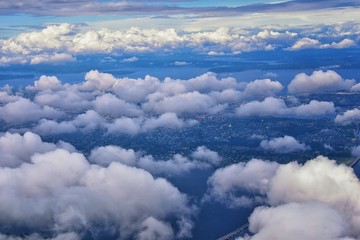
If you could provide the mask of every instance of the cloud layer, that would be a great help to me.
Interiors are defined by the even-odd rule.
[[[205,115],[210,116],[225,112],[234,113],[240,118],[257,117],[315,118],[332,117],[340,110],[331,102],[307,99],[302,101],[291,95],[286,98],[282,96],[284,87],[279,81],[267,79],[259,79],[249,82],[241,82],[237,79],[231,77],[219,78],[216,74],[209,72],[190,79],[175,79],[168,77],[161,79],[147,75],[143,78],[117,78],[108,73],[103,73],[96,70],[91,70],[85,74],[85,81],[73,84],[63,83],[55,76],[42,76],[31,85],[15,90],[8,86],[0,90],[0,120],[9,127],[21,132],[32,131],[42,135],[50,135],[83,131],[87,132],[97,130],[110,134],[123,134],[132,136],[153,131],[157,129],[179,129],[196,126],[199,122],[198,115]],[[293,91],[295,84],[300,92],[312,93],[326,92],[330,89],[341,90],[346,84],[348,92],[352,90],[356,80],[345,80],[334,71],[315,71],[312,75],[300,74],[290,83],[288,89]],[[338,114],[335,119],[336,123],[349,123],[357,120],[357,108]],[[306,89],[299,90],[301,84],[298,80],[300,75],[305,82]],[[321,81],[321,86],[316,83]]]
[[[139,61],[139,57],[134,55],[141,53],[166,52],[173,52],[180,49],[188,49],[197,54],[220,55],[238,54],[253,51],[269,51],[278,49],[289,50],[300,50],[306,48],[348,48],[357,46],[356,37],[352,40],[346,38],[337,43],[322,44],[317,40],[306,38],[299,39],[303,34],[290,31],[267,29],[258,29],[248,32],[234,28],[221,27],[215,30],[190,32],[183,32],[170,28],[161,30],[132,27],[126,30],[110,30],[104,28],[100,30],[82,30],[82,26],[66,23],[56,25],[50,25],[41,30],[26,32],[0,41],[0,54],[1,52],[0,64],[4,65],[15,64],[61,64],[67,62],[77,61],[76,56],[86,54],[132,54],[133,56],[122,60],[123,63],[130,63]],[[183,65],[188,63],[177,61],[175,65]],[[332,34],[327,38],[335,38]]]
[[[136,79],[128,78],[117,78],[110,74],[92,70],[85,74],[85,81],[77,84],[64,84],[54,76],[42,76],[31,85],[17,91],[6,89],[0,92],[0,100],[2,104],[0,108],[0,119],[15,128],[19,126],[31,126],[32,131],[43,135],[89,131],[100,129],[112,134],[121,134],[134,135],[151,131],[161,128],[179,129],[196,125],[198,121],[194,118],[193,114],[215,114],[228,109],[230,104],[237,104],[244,100],[263,99],[268,96],[275,96],[284,88],[279,82],[268,79],[260,79],[247,83],[239,82],[233,77],[219,78],[213,73],[209,72],[194,78],[184,80],[168,78],[163,80],[150,76]]]

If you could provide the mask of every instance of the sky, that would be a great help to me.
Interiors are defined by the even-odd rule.
[[[226,213],[233,211],[237,214],[247,208],[250,217],[239,216],[239,222],[249,222],[249,235],[237,240],[310,239],[356,240],[360,238],[359,222],[360,216],[360,183],[351,168],[318,153],[331,153],[337,157],[337,146],[328,144],[328,136],[318,142],[308,139],[317,134],[321,136],[347,129],[352,139],[341,139],[348,148],[339,150],[348,159],[360,157],[360,147],[349,129],[360,120],[360,111],[355,102],[348,105],[339,100],[359,96],[360,44],[360,0],[287,0],[281,1],[259,0],[255,1],[157,0],[114,1],[60,0],[16,1],[0,0],[0,129],[0,212],[0,239],[9,240],[55,239],[103,239],[191,239],[205,229],[203,240],[213,235],[199,215],[213,214],[212,210],[225,212],[219,218],[228,219]],[[187,150],[181,143],[192,143],[191,139],[176,138],[206,124],[231,132],[232,122],[253,124],[254,119],[261,120],[261,126],[272,126],[279,117],[282,123],[308,121],[312,123],[326,122],[330,129],[311,129],[311,137],[301,139],[281,129],[255,129],[241,139],[262,155],[284,159],[288,156],[314,156],[297,162],[271,162],[265,159],[250,159],[246,162],[224,158],[222,150],[216,151],[205,145],[193,146]],[[158,137],[163,133],[177,149],[160,156],[166,150],[137,144]],[[190,183],[193,178],[201,189],[188,189],[183,186]],[[232,153],[244,148],[236,142],[228,142],[229,148],[235,146]],[[199,140],[216,147],[216,138]],[[217,120],[229,123],[216,126]],[[128,147],[118,145],[118,138]],[[82,146],[76,145],[80,135]],[[333,97],[336,92],[346,93]]]
[[[196,0],[180,1],[82,1],[49,1],[44,0],[36,2],[18,1],[14,3],[6,1],[1,1],[0,16],[1,37],[9,37],[24,31],[41,28],[52,23],[61,23],[65,22],[89,25],[87,29],[95,29],[106,27],[122,29],[134,26],[149,28],[165,28],[172,27],[178,29],[197,29],[204,30],[213,29],[220,26],[227,27],[253,27],[270,24],[279,24],[291,26],[326,23],[341,23],[359,20],[358,8],[360,3],[356,0],[338,2],[333,0],[327,1],[322,0],[314,1],[299,0],[289,1],[215,1]]]

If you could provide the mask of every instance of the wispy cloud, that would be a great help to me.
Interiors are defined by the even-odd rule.
[[[234,7],[227,6],[211,7],[195,7],[190,4],[186,7],[177,5],[176,2],[184,2],[182,1],[159,1],[159,3],[153,4],[154,1],[91,1],[91,2],[82,0],[74,1],[58,1],[46,0],[31,2],[22,0],[16,2],[0,1],[0,14],[7,14],[22,13],[29,14],[55,16],[70,16],[107,14],[147,14],[197,14],[200,16],[214,16],[234,14],[234,15],[257,12],[279,11],[283,12],[303,10],[328,9],[346,7],[360,7],[360,2],[356,0],[340,2],[334,0],[326,1],[320,0],[316,1],[300,0],[288,1],[269,4],[253,4]]]

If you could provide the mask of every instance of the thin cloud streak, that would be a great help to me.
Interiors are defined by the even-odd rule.
[[[236,15],[250,13],[273,12],[288,12],[302,10],[304,11],[318,9],[328,9],[348,7],[360,7],[360,1],[356,0],[339,3],[339,1],[332,0],[328,1],[319,0],[315,1],[300,0],[283,2],[270,4],[253,4],[235,7],[224,6],[218,7],[181,7],[173,3],[181,1],[166,1],[165,4],[152,4],[148,1],[135,1],[130,2],[122,1],[114,1],[108,2],[94,1],[90,2],[86,1],[56,1],[45,0],[36,2],[22,1],[15,2],[0,1],[0,14],[7,15],[22,13],[44,16],[78,16],[103,15],[132,14],[136,15],[167,14],[194,14],[201,17],[210,16],[223,16]]]

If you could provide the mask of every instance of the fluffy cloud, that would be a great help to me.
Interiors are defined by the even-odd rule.
[[[264,178],[258,176],[259,170],[255,168],[251,172],[250,163],[239,168],[239,164],[234,164],[216,172],[210,179],[217,179],[216,175],[224,171],[220,179],[226,179],[220,188],[228,196],[232,194],[237,199],[241,198],[248,185],[255,186],[255,194],[261,194],[266,197],[269,206],[261,206],[255,209],[249,219],[251,236],[237,238],[241,240],[283,239],[332,239],[345,240],[358,239],[360,235],[359,227],[360,206],[358,200],[360,193],[360,184],[352,168],[341,164],[339,165],[334,161],[322,156],[320,156],[307,162],[303,165],[295,162],[279,165],[272,165],[268,162],[257,160],[259,165],[264,167],[260,173],[267,173]],[[230,174],[230,169],[242,169],[236,174]],[[251,174],[244,174],[247,169]]]
[[[76,60],[72,55],[65,53],[56,53],[53,55],[43,54],[35,56],[35,57],[31,59],[30,64],[34,65],[39,64],[59,64],[67,62],[71,62]]]
[[[130,117],[139,116],[143,114],[142,110],[137,106],[134,104],[128,103],[123,100],[116,97],[115,95],[109,93],[97,97],[93,102],[94,110],[100,114],[104,116],[109,116],[113,118],[115,118],[123,116],[128,116]]]
[[[222,159],[217,152],[212,151],[204,146],[199,146],[191,155],[192,158],[199,160],[205,161],[210,163],[214,165],[218,165],[222,160]]]
[[[143,222],[141,226],[142,229],[140,233],[138,234],[136,239],[142,240],[153,239],[165,240],[174,238],[174,234],[172,229],[170,225],[162,222],[152,217],[150,217],[143,221]]]
[[[106,29],[85,31],[81,32],[77,26],[69,24],[49,25],[42,30],[23,33],[17,36],[4,40],[0,40],[0,52],[4,55],[1,62],[5,63],[20,62],[33,64],[48,63],[58,63],[75,60],[72,54],[85,53],[99,53],[124,52],[148,52],[160,49],[171,49],[186,46],[192,47],[197,46],[201,47],[203,44],[210,43],[222,45],[237,38],[238,34],[233,34],[220,28],[219,30],[211,32],[187,33],[179,34],[173,28],[163,30],[132,28],[122,31],[114,31]],[[138,60],[137,56],[132,58],[124,59],[124,62],[133,62]]]
[[[185,87],[188,92],[198,91],[202,93],[204,93],[212,91],[222,91],[228,89],[237,89],[239,86],[236,79],[231,77],[224,78],[218,79],[216,75],[216,74],[209,72],[206,73],[199,76],[185,81],[183,80],[175,80],[175,82],[181,83]],[[171,80],[167,78],[167,82],[171,82]]]
[[[232,52],[238,54],[238,53],[254,51],[260,50],[264,51],[270,51],[285,45],[292,41],[297,35],[297,33],[289,32],[290,31],[280,32],[267,29],[261,31],[254,35],[239,35],[239,37],[229,43]]]
[[[141,168],[145,169],[150,172],[157,175],[159,174],[166,175],[178,175],[190,172],[191,170],[198,169],[206,169],[212,166],[204,162],[190,160],[190,159],[186,157],[179,154],[175,154],[171,159],[165,160],[157,160],[151,155],[144,156],[139,159],[138,166]]]
[[[335,119],[335,122],[341,124],[347,124],[358,121],[360,120],[360,110],[356,108],[355,109],[349,110],[348,110],[342,114],[337,115]]]
[[[286,136],[282,137],[276,138],[269,140],[262,140],[259,146],[265,150],[273,151],[275,152],[284,154],[289,153],[300,151],[304,151],[309,149],[309,147],[302,143],[301,143],[293,137],[291,136]]]
[[[22,56],[2,56],[0,59],[0,66],[7,66],[13,64],[25,64],[29,62]]]
[[[213,166],[218,166],[222,159],[217,153],[203,146],[198,147],[191,155],[191,159],[180,154],[175,154],[172,158],[165,160],[157,160],[151,155],[144,155],[140,152],[136,152],[132,149],[125,149],[115,146],[98,147],[92,151],[89,158],[91,162],[107,167],[113,162],[118,162],[130,166],[135,166],[146,170],[155,175],[164,175],[171,176],[184,174],[196,169],[207,169]]]
[[[146,119],[142,127],[143,131],[147,131],[158,128],[162,127],[171,128],[175,129],[184,127],[185,126],[191,126],[197,124],[196,120],[189,121],[185,121],[181,119],[179,119],[177,115],[174,113],[165,113],[156,118],[152,118]]]
[[[316,48],[323,49],[332,48],[339,49],[352,47],[356,45],[354,41],[350,39],[343,39],[343,40],[339,42],[335,42],[324,44],[323,44],[318,40],[306,37],[297,41],[294,45],[287,49],[292,50],[299,50],[312,48]]]
[[[54,150],[58,148],[62,148],[66,149],[70,151],[74,151],[74,148],[70,145],[61,141],[57,145],[49,143],[43,142],[39,136],[31,132],[27,132],[22,135],[18,134],[4,133],[0,138],[0,153],[1,157],[0,162],[0,167],[8,167],[15,168],[21,165],[21,164],[30,162],[30,157],[36,153],[43,153]]]
[[[318,71],[314,71],[310,76],[305,74],[306,73],[301,73],[295,76],[295,77],[288,86],[289,93],[296,93],[294,94],[303,93],[317,93],[333,91],[342,90],[350,90],[353,85],[355,84],[355,80],[351,80],[343,79],[340,75],[335,72],[331,70],[325,71],[320,70]]]
[[[16,53],[26,55],[28,55],[33,52],[40,54],[48,49],[55,50],[59,50],[64,48],[64,43],[68,40],[68,36],[74,28],[76,26],[65,23],[58,25],[52,25],[48,26],[40,31],[35,31],[31,32],[23,33],[13,38],[6,39],[1,41],[1,52],[5,53]]]
[[[271,208],[267,207],[260,207],[255,210],[249,219],[251,232],[255,233],[254,237],[237,238],[237,240],[255,240],[278,239],[286,239],[290,238],[296,240],[300,240],[307,239],[311,240],[322,239],[350,240],[353,238],[345,238],[346,236],[347,225],[342,216],[336,211],[327,205],[315,202],[313,203],[292,203],[285,205]],[[279,231],[279,225],[283,226]]]
[[[0,102],[1,104],[5,104],[10,102],[14,102],[20,99],[20,97],[18,96],[14,96],[11,91],[6,91],[6,90],[4,91],[0,91]]]
[[[0,211],[1,215],[0,220],[2,228],[9,234],[19,234],[23,236],[29,233],[39,233],[35,239],[41,239],[40,233],[44,231],[58,239],[78,239],[77,236],[88,236],[92,238],[98,238],[99,236],[113,238],[118,237],[125,239],[137,237],[144,240],[148,236],[156,236],[161,239],[190,237],[193,223],[190,219],[193,209],[189,205],[186,196],[164,179],[154,177],[146,171],[137,168],[129,167],[118,162],[114,162],[104,168],[98,165],[90,165],[83,155],[79,153],[71,153],[64,149],[59,149],[50,144],[41,143],[37,140],[38,144],[48,147],[41,153],[30,153],[30,160],[15,168],[0,167],[0,192]],[[26,139],[35,137],[29,134],[24,137],[24,141],[34,142]],[[19,229],[28,229],[23,234]],[[96,155],[101,158],[106,156]]]
[[[240,101],[244,98],[244,94],[240,91],[232,89],[228,89],[221,92],[215,91],[209,93],[209,95],[219,103],[221,104],[232,103],[236,103]]]
[[[335,112],[335,107],[333,102],[319,101],[315,100],[311,100],[308,104],[303,104],[296,107],[294,107],[290,108],[291,112],[296,116],[314,116],[312,117],[320,116],[324,116],[330,114],[334,114]]]
[[[113,122],[106,125],[107,130],[109,133],[116,134],[122,133],[123,134],[134,135],[138,134],[141,130],[140,123],[141,125],[141,120],[139,119],[134,119],[126,117],[122,117],[117,119]]]
[[[228,206],[233,208],[251,205],[255,203],[259,203],[263,202],[264,194],[268,191],[271,178],[274,176],[278,167],[278,164],[274,162],[269,162],[253,159],[246,163],[242,162],[219,169],[209,178],[208,183],[209,189],[205,199],[218,201]]]
[[[2,107],[0,107],[0,118],[6,122],[11,123],[22,123],[32,121],[36,121],[42,118],[46,118],[55,119],[63,116],[63,113],[51,107],[47,106],[42,107],[33,102],[25,98],[21,98],[16,101],[8,103]]]
[[[309,38],[303,38],[299,40],[290,48],[289,49],[293,50],[297,50],[309,48],[317,48],[321,43],[317,40]]]
[[[116,146],[107,146],[103,147],[99,147],[93,150],[92,151],[89,157],[90,162],[95,163],[99,165],[107,167],[108,166],[113,162],[119,162],[126,165],[131,166],[135,166],[136,162],[139,158],[139,154],[134,151],[133,149],[126,149]]]
[[[37,133],[43,135],[49,135],[65,133],[72,133],[77,131],[76,127],[74,125],[67,121],[61,122],[59,123],[53,120],[43,119],[42,118],[39,122],[32,130]]]
[[[57,122],[53,120],[41,119],[37,125],[32,129],[37,133],[44,135],[58,134],[65,133],[70,133],[75,132],[80,130],[83,131],[90,131],[94,130],[98,128],[102,128],[106,124],[104,119],[99,114],[92,110],[90,110],[82,114],[77,115],[73,120],[67,121]]]
[[[265,79],[261,80],[256,80],[247,84],[243,92],[246,98],[248,98],[252,99],[257,98],[272,97],[279,93],[283,88],[282,84],[280,82],[276,81],[272,81],[269,79]]]
[[[322,48],[332,48],[339,49],[352,47],[356,45],[356,44],[353,40],[349,39],[343,39],[342,41],[338,42],[333,42],[329,44],[323,44],[319,47]]]
[[[294,163],[281,166],[277,172],[276,176],[272,180],[272,186],[268,194],[271,205],[277,205],[292,202],[299,202],[318,201],[327,204],[343,215],[346,220],[349,224],[351,233],[355,234],[359,236],[360,233],[357,227],[359,223],[360,209],[357,199],[360,193],[360,184],[352,169],[343,165],[336,165],[336,163],[324,157],[320,157],[308,162],[304,166]]]
[[[34,86],[33,88],[40,91],[42,90],[53,89],[55,90],[61,88],[62,86],[61,82],[57,77],[53,76],[48,76],[42,75],[39,79],[34,82]],[[28,88],[31,89],[33,89],[32,88]]]
[[[208,112],[213,107],[217,105],[215,101],[210,97],[204,94],[195,91],[164,98],[159,101],[151,101],[143,105],[146,111],[153,111],[157,113],[173,112],[178,114],[187,113],[197,113]]]
[[[21,63],[38,64],[42,63],[53,64],[57,64],[70,61],[74,61],[75,59],[72,55],[66,52],[67,45],[69,40],[69,35],[73,30],[75,26],[66,23],[58,25],[50,25],[40,31],[36,31],[23,33],[15,37],[0,41],[0,52],[6,57],[0,62],[7,63]]]
[[[328,102],[313,100],[309,102],[311,103],[301,105],[294,107],[288,107],[284,100],[272,97],[268,97],[263,101],[253,101],[240,105],[236,110],[237,114],[242,117],[255,116],[274,116],[297,117],[301,118],[304,117],[318,117],[326,115],[335,113],[335,107],[332,102]]]
[[[91,70],[85,74],[85,82],[84,82],[82,87],[86,90],[94,90],[96,89],[101,90],[107,90],[111,88],[118,81],[115,77],[110,74],[106,73],[102,73],[97,70]],[[127,79],[124,79],[124,83],[125,81]]]
[[[360,83],[358,83],[356,84],[351,87],[351,91],[355,92],[359,92],[360,90]]]
[[[85,113],[77,115],[70,123],[72,124],[79,129],[86,130],[95,130],[93,129],[99,128],[103,125],[105,121],[103,117],[102,117],[96,112],[92,110],[89,110],[85,112]]]
[[[247,103],[243,104],[236,109],[237,114],[240,116],[248,116],[259,115],[263,116],[274,115],[284,115],[288,108],[283,100],[271,97],[267,97],[264,101],[260,102],[258,101],[254,101]]]
[[[108,133],[114,134],[118,133],[122,133],[130,135],[135,135],[142,132],[147,132],[157,128],[168,128],[177,129],[185,127],[189,127],[197,124],[198,122],[195,120],[183,120],[179,118],[175,113],[164,113],[157,117],[141,118],[143,117],[137,118],[132,118],[124,117],[118,118],[113,121],[109,123],[103,123],[104,127],[108,130]]]
[[[34,102],[40,105],[53,107],[54,108],[60,108],[67,112],[80,112],[84,110],[88,110],[91,106],[91,101],[93,98],[92,94],[87,93],[79,91],[76,87],[69,86],[64,88],[59,89],[45,90],[38,93],[34,98]]]
[[[149,94],[156,92],[161,85],[160,79],[146,75],[144,79],[134,79],[126,78],[116,79],[113,75],[105,73],[101,73],[96,70],[92,70],[85,75],[85,81],[81,87],[81,89],[90,91],[91,90],[107,90],[113,92],[116,96],[125,101],[132,103],[140,103],[145,101]]]
[[[297,35],[297,33],[295,33],[287,31],[285,33],[281,33],[279,32],[266,29],[262,31],[257,33],[257,37],[259,37],[263,39],[275,38],[280,38],[285,36],[290,37],[296,37]]]

